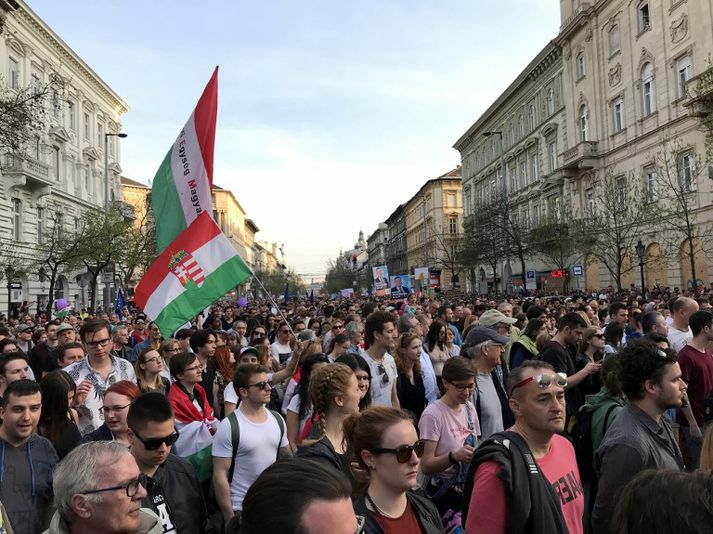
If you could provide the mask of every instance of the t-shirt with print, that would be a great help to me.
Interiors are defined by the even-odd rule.
[[[289,344],[281,344],[278,340],[271,344],[271,353],[272,357],[277,363],[281,364],[287,361],[292,354],[292,349]]]
[[[370,389],[372,404],[390,407],[392,406],[392,392],[398,373],[394,358],[390,354],[385,353],[383,359],[380,363],[375,360],[366,352],[363,355],[369,365],[372,379]]]
[[[545,477],[550,483],[559,500],[567,528],[570,534],[583,534],[583,525],[584,497],[573,447],[567,439],[556,434],[552,438],[550,449],[546,456],[535,460]],[[510,517],[510,503],[506,495],[504,483],[498,476],[502,466],[492,461],[485,461],[478,468],[476,472],[466,525],[466,534],[505,534],[511,532]]]
[[[468,421],[468,409],[472,415],[473,427],[472,433],[475,439],[481,434],[479,423],[474,405],[469,401],[457,410],[449,407],[442,400],[438,399],[426,407],[419,422],[419,432],[422,439],[436,442],[435,456],[443,456],[464,446],[466,438],[471,434]],[[457,474],[458,466],[454,464],[437,475],[443,478],[448,478]]]
[[[264,422],[256,423],[244,416],[242,410],[238,408],[235,412],[240,430],[239,445],[235,461],[235,465],[230,489],[232,505],[234,510],[242,510],[242,503],[248,489],[261,473],[268,467],[275,462],[279,448],[288,446],[287,434],[283,434],[280,441],[281,430],[274,415],[264,408]],[[231,458],[233,454],[232,435],[230,422],[228,417],[219,423],[212,447],[212,457]]]
[[[169,504],[167,500],[163,489],[159,482],[152,478],[149,484],[151,490],[148,496],[151,499],[152,507],[159,519],[163,528],[163,534],[174,534],[177,532],[175,524],[175,520]]]

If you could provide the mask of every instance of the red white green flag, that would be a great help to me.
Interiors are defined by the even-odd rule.
[[[156,323],[166,338],[202,310],[209,306],[252,275],[250,268],[246,265],[230,242],[213,220],[208,212],[204,211],[162,252],[144,275],[136,289],[134,301]]]
[[[193,112],[165,157],[152,182],[152,205],[156,227],[157,245],[160,253],[203,212],[212,213],[213,160],[217,109],[217,66]]]

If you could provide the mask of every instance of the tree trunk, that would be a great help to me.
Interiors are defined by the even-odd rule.
[[[90,286],[90,292],[89,296],[90,300],[90,310],[94,311],[96,309],[95,305],[96,301],[97,277],[96,273],[91,273]]]
[[[688,240],[689,250],[689,259],[690,263],[693,288],[695,291],[697,283],[697,278],[695,256],[694,245],[693,241],[690,237]]]
[[[48,319],[51,319],[53,299],[50,297],[53,295],[57,277],[57,270],[56,268],[51,271],[49,283],[49,288],[48,301],[45,310]]]

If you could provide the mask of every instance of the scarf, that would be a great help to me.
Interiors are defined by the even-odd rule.
[[[522,334],[514,343],[519,343],[533,355],[533,357],[537,358],[539,354],[539,351],[536,345],[536,342],[526,335]]]
[[[214,422],[213,409],[208,402],[204,389],[198,383],[194,387],[195,397],[203,407],[203,415],[197,409],[184,386],[177,381],[169,390],[168,397],[174,411],[176,421],[183,423],[189,423],[195,421]]]

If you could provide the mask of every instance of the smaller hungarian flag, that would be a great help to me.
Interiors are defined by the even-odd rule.
[[[194,316],[251,276],[252,272],[208,213],[204,211],[166,248],[150,267],[135,290],[135,302],[159,327],[166,338]]]

